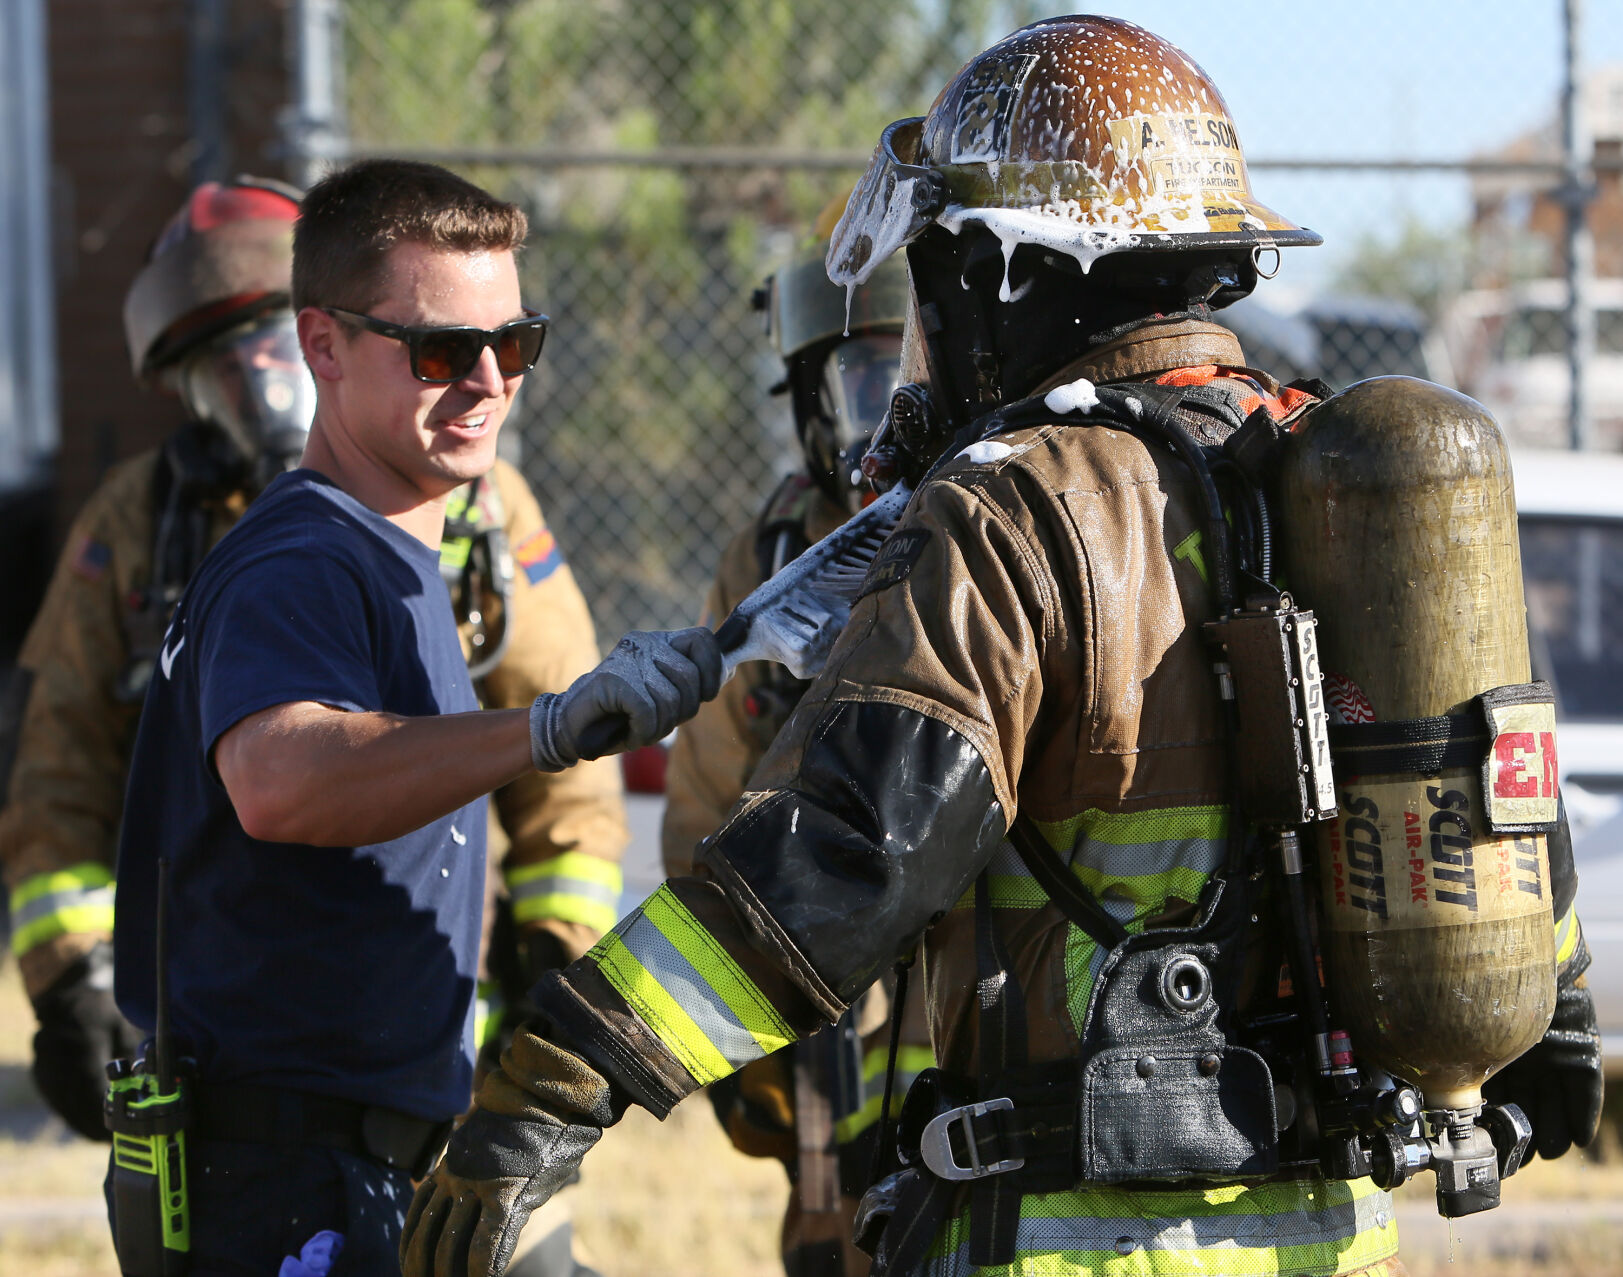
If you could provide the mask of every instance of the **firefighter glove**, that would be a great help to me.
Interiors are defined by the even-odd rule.
[[[625,636],[595,670],[581,676],[563,693],[546,693],[536,699],[530,713],[532,762],[539,771],[561,771],[582,759],[654,744],[696,713],[700,705],[716,696],[721,684],[722,655],[714,634],[703,626],[669,633],[636,631]]]
[[[419,1186],[406,1219],[400,1250],[403,1277],[495,1277],[504,1272],[528,1216],[575,1178],[582,1158],[624,1108],[612,1100],[608,1083],[579,1057],[545,1040],[540,1023],[520,1029],[500,1066],[480,1087],[471,1115],[454,1134],[440,1163]]]
[[[1573,1145],[1586,1148],[1596,1134],[1600,1119],[1604,1088],[1599,1035],[1594,1002],[1583,975],[1592,960],[1586,943],[1581,940],[1577,951],[1557,981],[1557,1005],[1550,1027],[1541,1041],[1484,1086],[1485,1098],[1492,1103],[1514,1102],[1522,1108],[1533,1129],[1532,1145],[1538,1154],[1550,1160],[1561,1156]]]
[[[106,1141],[111,1138],[103,1122],[103,1102],[107,1086],[105,1066],[113,1058],[135,1054],[141,1035],[118,1011],[112,991],[112,953],[110,943],[98,942],[33,1002],[39,1026],[34,1038],[33,1081],[45,1100],[77,1133],[94,1140]]]

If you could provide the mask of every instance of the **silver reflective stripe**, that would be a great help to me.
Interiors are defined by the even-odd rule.
[[[1071,865],[1105,876],[1145,877],[1183,870],[1207,875],[1221,867],[1227,850],[1226,839],[1193,838],[1126,844],[1089,838],[1084,834],[1075,846],[1070,857]]]
[[[568,895],[584,899],[612,910],[618,905],[620,891],[613,886],[563,874],[551,874],[509,886],[510,896],[515,903],[532,898],[556,894]]]
[[[21,931],[32,923],[71,910],[99,908],[111,911],[114,905],[114,889],[110,884],[91,888],[72,888],[38,896],[12,908],[11,912],[12,926],[15,931]]]
[[[736,1016],[722,996],[680,952],[645,914],[638,911],[617,929],[622,944],[667,994],[687,1013],[708,1041],[736,1069],[766,1054],[744,1023]]]

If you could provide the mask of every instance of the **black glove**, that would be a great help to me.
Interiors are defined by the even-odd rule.
[[[1548,1160],[1564,1155],[1572,1145],[1587,1147],[1598,1130],[1604,1090],[1599,1034],[1594,1003],[1583,976],[1592,959],[1586,943],[1580,939],[1579,948],[1558,980],[1556,1009],[1549,1029],[1541,1041],[1483,1086],[1488,1103],[1514,1102],[1521,1107],[1532,1125],[1532,1148]]]
[[[528,996],[538,980],[550,970],[560,970],[571,961],[562,941],[553,933],[540,927],[521,927],[514,921],[511,900],[504,896],[497,900],[487,957],[488,970],[501,992],[500,1022],[479,1046],[475,1084],[498,1068],[500,1059],[520,1027],[542,1014]]]
[[[105,1066],[110,1059],[135,1054],[142,1036],[119,1012],[112,993],[112,945],[101,941],[63,973],[33,1004],[40,1026],[34,1038],[33,1081],[45,1100],[76,1132],[92,1140],[110,1141],[103,1119],[103,1101],[107,1086]]]
[[[536,699],[530,713],[532,760],[538,771],[560,771],[580,760],[654,744],[691,717],[720,690],[722,653],[714,634],[703,626],[669,633],[635,632],[626,635],[597,668],[578,678],[563,694],[546,693]]]
[[[582,1158],[624,1108],[612,1100],[609,1084],[579,1057],[545,1040],[532,1025],[518,1032],[499,1069],[482,1084],[471,1115],[452,1137],[444,1157],[418,1188],[406,1219],[400,1250],[403,1277],[498,1277],[505,1269],[529,1215],[575,1178]]]

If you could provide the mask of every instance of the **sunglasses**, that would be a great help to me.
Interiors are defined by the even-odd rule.
[[[411,374],[419,381],[432,384],[446,384],[462,380],[474,371],[486,347],[494,349],[499,372],[507,378],[529,371],[539,359],[549,322],[548,316],[527,310],[524,318],[513,320],[490,330],[465,326],[425,327],[397,325],[366,314],[335,307],[323,307],[326,314],[341,317],[370,332],[404,343],[408,349]]]

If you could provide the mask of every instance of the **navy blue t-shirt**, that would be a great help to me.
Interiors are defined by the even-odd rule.
[[[247,836],[211,764],[213,746],[237,721],[273,705],[309,700],[343,710],[422,716],[477,709],[436,553],[311,470],[279,476],[205,560],[174,614],[147,697],[132,762],[119,851],[115,936],[117,1002],[128,1018],[149,1031],[154,1025],[156,863],[167,855],[168,976],[172,1027],[207,1079],[287,1087],[377,1104],[438,1120],[461,1111],[469,1098],[473,1053],[472,1018],[485,864],[485,799],[389,843],[349,848],[270,843]]]

